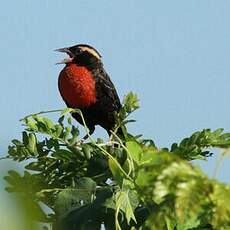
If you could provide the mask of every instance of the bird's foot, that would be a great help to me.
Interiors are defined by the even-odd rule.
[[[76,149],[81,149],[81,145],[83,144],[85,140],[83,139],[81,139],[75,143],[74,146]]]
[[[109,141],[108,142],[111,146],[113,148],[121,146],[120,145],[120,144],[116,139],[116,138],[113,133],[112,131],[111,134],[109,137]]]

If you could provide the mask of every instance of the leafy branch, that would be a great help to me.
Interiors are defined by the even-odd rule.
[[[137,96],[131,92],[125,97],[121,111],[115,115],[117,125],[109,142],[105,142],[101,139],[94,140],[89,133],[80,110],[67,108],[63,110],[44,111],[27,116],[21,120],[25,128],[20,140],[13,139],[6,157],[18,162],[24,162],[24,174],[20,175],[17,171],[11,170],[5,178],[8,183],[7,191],[16,192],[29,199],[37,215],[34,220],[46,223],[52,223],[53,230],[96,229],[121,229],[165,229],[169,230],[204,229],[227,229],[230,225],[230,186],[208,178],[198,167],[193,165],[191,160],[198,159],[206,159],[212,155],[211,148],[220,148],[224,150],[217,167],[216,175],[223,157],[229,156],[230,140],[230,133],[224,133],[222,128],[214,131],[207,129],[197,132],[184,139],[178,144],[174,143],[170,149],[158,149],[153,140],[143,139],[141,135],[133,136],[126,131],[125,124],[135,121],[128,117],[139,107]],[[71,117],[71,113],[79,113],[84,123],[85,131],[89,136],[89,142],[81,143],[79,131]],[[60,113],[59,119],[55,122],[41,115],[52,112]],[[120,127],[125,134],[125,139],[120,139],[116,133]],[[40,204],[45,204],[50,208],[51,212],[44,211]]]

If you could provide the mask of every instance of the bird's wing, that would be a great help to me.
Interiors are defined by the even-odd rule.
[[[108,112],[119,111],[121,107],[120,99],[119,98],[114,85],[107,74],[103,68],[101,71],[95,72],[94,77],[95,75],[96,86],[97,98],[97,102],[101,104],[100,106],[103,106]]]

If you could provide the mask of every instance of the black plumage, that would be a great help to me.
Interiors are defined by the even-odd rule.
[[[114,112],[119,112],[121,108],[120,100],[116,91],[115,87],[110,78],[106,72],[103,66],[101,59],[101,55],[93,47],[84,44],[80,44],[72,47],[57,50],[57,51],[66,52],[69,56],[69,58],[60,63],[67,63],[71,62],[79,66],[83,66],[87,68],[91,73],[95,81],[96,101],[95,103],[89,106],[85,107],[84,106],[79,108],[82,112],[87,126],[91,135],[95,129],[95,125],[99,125],[105,129],[110,136],[111,132],[110,131],[114,129],[115,123]],[[78,113],[73,113],[72,115],[79,123],[83,124],[83,121]],[[72,106],[66,101],[65,101],[68,107]],[[122,133],[121,129],[117,130],[120,134]]]

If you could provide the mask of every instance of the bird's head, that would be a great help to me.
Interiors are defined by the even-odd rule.
[[[101,63],[101,56],[97,50],[91,46],[84,44],[80,44],[73,46],[64,48],[56,49],[55,51],[67,53],[65,54],[69,55],[64,59],[57,63],[58,64],[63,64],[74,63],[83,66],[89,66],[97,63]]]

